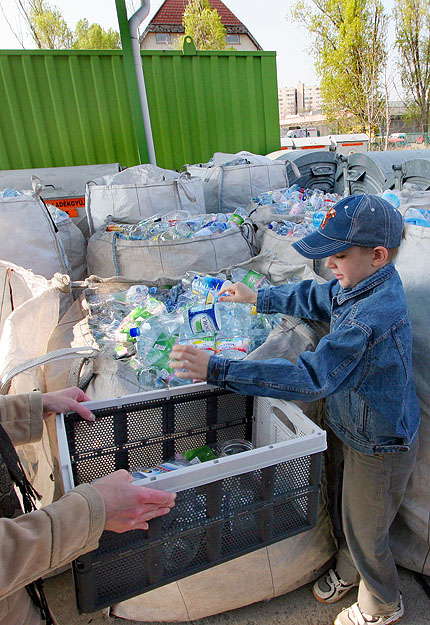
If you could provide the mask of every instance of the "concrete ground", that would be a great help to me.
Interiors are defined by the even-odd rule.
[[[330,606],[319,603],[313,598],[310,584],[289,593],[266,602],[260,602],[235,610],[194,621],[194,625],[332,625],[334,619],[341,609],[350,605],[356,600],[356,590],[351,591],[341,602]],[[61,625],[135,625],[137,622],[108,616],[107,610],[88,614],[78,615],[75,606],[75,599],[71,571],[69,570],[60,575],[47,579],[45,585],[48,602]],[[430,599],[412,571],[400,568],[399,572],[405,607],[405,615],[401,621],[402,625],[430,625]],[[430,578],[426,577],[425,580],[430,587]],[[155,621],[153,625],[163,624]]]

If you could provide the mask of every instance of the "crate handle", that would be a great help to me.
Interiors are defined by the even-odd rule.
[[[282,422],[291,432],[294,436],[298,436],[298,432],[296,427],[285,413],[283,410],[276,406],[272,406],[271,409],[272,414]]]

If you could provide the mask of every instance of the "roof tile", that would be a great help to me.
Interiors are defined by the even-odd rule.
[[[161,24],[165,25],[182,24],[182,18],[184,10],[189,0],[165,0],[149,24]],[[225,26],[243,26],[243,24],[228,8],[221,0],[209,0],[212,9],[217,9],[217,10],[221,17],[222,24]]]

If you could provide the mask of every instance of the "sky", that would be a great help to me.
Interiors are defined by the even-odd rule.
[[[319,84],[312,59],[306,50],[311,46],[306,39],[306,32],[287,20],[287,14],[294,0],[267,0],[263,3],[250,0],[223,0],[228,7],[245,25],[265,51],[276,51],[277,57],[278,87],[293,87],[299,80],[308,85]],[[80,18],[87,18],[90,24],[98,23],[105,29],[110,27],[119,31],[114,0],[49,0],[50,4],[56,6],[61,12],[69,27],[73,29]],[[17,30],[19,26],[15,0],[0,0],[0,31],[0,49],[18,49],[22,47],[12,33],[4,14]],[[147,24],[161,5],[164,0],[151,0],[151,9],[148,17],[142,25],[144,29]],[[25,47],[29,49],[34,47],[30,39]],[[136,10],[140,3],[134,0],[134,6]]]

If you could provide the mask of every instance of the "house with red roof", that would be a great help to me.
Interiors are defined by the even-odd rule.
[[[182,23],[182,17],[189,0],[165,0],[148,25],[140,38],[140,48],[146,50],[171,49],[176,47],[175,40],[185,32]],[[261,47],[246,27],[230,10],[221,0],[209,0],[212,9],[216,9],[220,15],[222,23],[226,29],[227,45],[243,51],[262,50]]]

